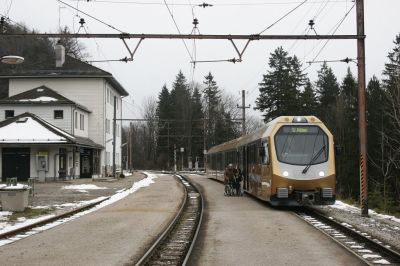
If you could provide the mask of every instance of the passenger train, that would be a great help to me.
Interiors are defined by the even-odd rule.
[[[224,168],[229,164],[238,165],[244,175],[243,189],[252,195],[275,206],[329,205],[335,203],[335,184],[336,180],[333,136],[324,124],[314,116],[280,116],[255,132],[210,148],[207,153],[207,163],[206,168],[208,174],[219,180],[224,180]]]

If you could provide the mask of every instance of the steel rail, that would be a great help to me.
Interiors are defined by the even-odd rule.
[[[181,221],[187,211],[187,207],[191,207],[190,206],[188,199],[190,197],[189,188],[182,182],[185,188],[185,195],[184,200],[176,216],[169,225],[164,231],[156,240],[143,256],[142,256],[138,262],[134,264],[135,266],[148,265],[152,265],[152,260],[156,261],[158,258],[157,253],[163,246],[170,236],[174,231]],[[203,198],[197,189],[191,183],[190,186],[193,190],[197,192],[201,200],[200,205],[200,214],[198,220],[196,224],[196,229],[194,235],[191,237],[189,249],[185,247],[186,251],[183,255],[182,262],[177,265],[181,265],[185,265],[187,262],[195,243],[201,224],[203,213]],[[189,183],[185,177],[181,175],[175,175],[178,177],[188,183]],[[168,265],[176,265],[170,260]],[[179,255],[176,256],[179,257]]]
[[[144,265],[144,263],[148,260],[155,250],[166,237],[169,232],[170,232],[177,221],[181,216],[187,201],[187,197],[188,197],[187,193],[187,189],[185,189],[185,194],[184,199],[177,214],[172,221],[164,231],[156,240],[153,244],[141,258],[135,265],[136,266]]]
[[[201,210],[200,217],[196,231],[189,249],[187,253],[183,263],[181,264],[185,266],[187,263],[195,244],[199,233],[203,218],[204,200],[200,193],[201,203]]]
[[[211,40],[295,40],[299,39],[306,40],[339,39],[346,40],[362,40],[367,37],[364,35],[274,35],[244,34],[243,35],[239,34],[198,34],[194,35],[190,34],[146,34],[142,33],[140,34],[122,33],[120,34],[104,33],[42,33],[2,33],[0,36],[5,37],[37,37],[60,38],[108,38],[131,39],[188,39]]]
[[[103,199],[83,206],[64,213],[59,215],[54,216],[37,222],[24,226],[23,227],[0,234],[0,239],[4,239],[12,237],[31,230],[31,229],[39,227],[65,218],[68,217],[72,216],[80,212],[90,209],[103,202],[109,199],[111,197],[107,197]]]
[[[400,265],[400,253],[379,243],[380,241],[376,239],[369,238],[356,231],[355,227],[348,227],[339,222],[332,219],[326,216],[320,212],[314,209],[310,208],[305,208],[302,212],[328,225],[337,231],[342,232],[345,236],[357,241],[365,245],[364,249],[370,249],[374,252],[380,254],[382,258],[380,259],[388,259],[391,265],[395,264],[396,265]],[[337,239],[324,230],[315,226],[310,222],[305,219],[299,212],[294,212],[296,216],[318,229],[322,232],[328,236],[333,239],[339,244],[355,255],[366,263],[370,265],[376,265],[376,263],[371,262],[367,257],[363,257],[361,253],[357,253],[357,249],[353,249],[349,246],[342,242]],[[379,259],[377,258],[370,258],[373,259]]]

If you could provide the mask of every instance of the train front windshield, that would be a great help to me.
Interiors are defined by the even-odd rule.
[[[296,165],[312,165],[322,163],[328,161],[328,136],[323,132],[321,128],[317,126],[295,125],[288,125],[280,128],[275,136],[275,144],[278,161],[289,164]]]

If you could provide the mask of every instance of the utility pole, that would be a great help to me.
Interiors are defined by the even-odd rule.
[[[358,37],[357,42],[358,75],[358,92],[359,114],[359,130],[360,152],[360,194],[361,216],[368,216],[368,188],[367,165],[367,144],[366,121],[366,92],[365,87],[366,83],[365,78],[365,46],[364,23],[364,0],[356,0],[357,32]]]
[[[242,109],[242,136],[246,135],[246,127],[245,122],[246,124],[245,115],[245,110],[246,108],[250,108],[250,104],[249,106],[245,106],[245,90],[242,90],[242,106],[237,105],[237,109],[238,108]]]
[[[129,171],[131,171],[132,167],[132,143],[133,145],[132,136],[132,122],[130,122],[129,127],[129,151],[128,155],[129,161],[128,159],[129,165]]]
[[[206,171],[206,151],[207,153],[206,146],[206,121],[204,117],[203,122],[203,166],[205,173]]]
[[[116,104],[117,100],[116,96],[114,96],[114,100],[113,119],[113,154],[113,176],[115,179],[116,175],[116,165],[115,161],[116,153]]]
[[[167,169],[170,170],[170,150],[169,152],[170,144],[169,134],[170,130],[169,132],[170,128],[169,127],[170,123],[169,122],[165,122],[167,123],[167,130],[168,134],[167,141],[167,147],[168,145],[167,150]]]
[[[174,145],[174,173],[178,172],[177,171],[176,158],[177,160],[176,155],[176,145]]]

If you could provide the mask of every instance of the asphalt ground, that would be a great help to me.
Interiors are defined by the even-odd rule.
[[[293,215],[290,211],[275,209],[248,196],[240,197],[225,197],[223,193],[224,185],[205,176],[187,175],[188,179],[196,185],[204,195],[205,201],[205,212],[203,218],[203,223],[199,233],[198,242],[195,246],[189,261],[187,265],[325,265],[365,265],[353,255],[320,232]]]
[[[134,171],[131,175],[124,178],[116,179],[77,179],[53,182],[35,182],[34,196],[30,196],[29,205],[33,207],[44,206],[53,207],[57,211],[57,206],[63,205],[63,208],[59,212],[68,211],[75,206],[68,207],[68,203],[73,203],[92,200],[97,198],[110,196],[123,189],[129,189],[134,183],[146,177],[142,172]],[[94,185],[103,189],[89,189],[85,190],[63,189],[68,186],[79,185],[83,185],[85,184]]]
[[[137,261],[174,217],[181,204],[184,194],[183,185],[176,181],[172,175],[159,175],[150,186],[144,187],[122,199],[114,203],[96,211],[48,230],[0,247],[0,265],[123,265]],[[37,204],[43,204],[53,193],[41,191],[37,189]],[[127,179],[118,184],[119,181],[109,183],[110,193],[124,187],[123,183],[128,182],[124,185],[132,186]],[[84,195],[73,197],[68,194],[63,196],[66,199],[83,199]],[[97,194],[101,191],[96,191],[92,197],[105,196],[106,194]],[[45,184],[46,186],[59,186],[55,184]],[[140,175],[133,178],[144,178]],[[104,186],[102,181],[99,186]],[[58,194],[54,189],[54,195]]]

